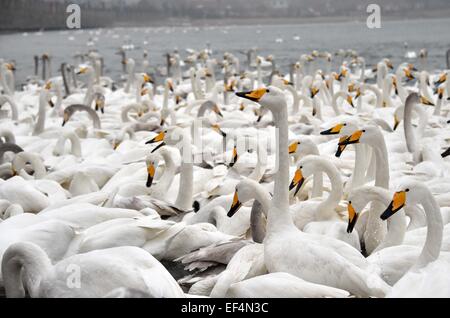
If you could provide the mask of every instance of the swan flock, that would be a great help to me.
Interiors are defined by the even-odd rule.
[[[431,71],[421,59],[420,67],[407,62],[396,65],[386,58],[367,68],[364,57],[352,50],[341,50],[335,53],[314,51],[300,56],[286,75],[281,72],[274,56],[259,56],[257,48],[245,52],[245,60],[228,51],[219,56],[209,46],[205,49],[168,52],[166,67],[153,66],[146,51],[141,59],[129,57],[129,48],[121,48],[118,53],[123,75],[119,81],[104,75],[105,62],[101,54],[93,49],[60,66],[56,75],[51,73],[51,55],[35,56],[35,69],[19,87],[14,76],[19,64],[0,58],[0,295],[8,297],[319,297],[450,297],[450,69]]]

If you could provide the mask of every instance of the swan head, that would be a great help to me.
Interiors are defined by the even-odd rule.
[[[255,199],[255,189],[258,185],[257,182],[250,179],[244,179],[237,184],[235,190],[231,207],[227,214],[228,217],[232,217],[241,208],[242,204],[251,200]]]
[[[365,143],[370,145],[379,143],[380,138],[384,138],[382,134],[378,127],[371,125],[372,126],[367,126],[353,132],[347,137],[343,138],[339,141],[339,146],[346,146],[350,144]]]
[[[322,135],[349,135],[353,132],[358,129],[358,127],[357,123],[353,120],[349,118],[343,121],[342,121],[330,128],[322,131],[319,133]]]
[[[147,178],[146,187],[149,188],[151,187],[155,174],[160,159],[160,155],[155,153],[151,153],[151,154],[147,156],[146,160],[147,172]]]
[[[241,98],[245,98],[258,103],[262,106],[265,106],[273,112],[278,112],[281,104],[286,104],[285,96],[282,90],[274,86],[270,86],[266,88],[260,88],[252,91],[246,92],[239,92],[235,94]]]
[[[391,202],[384,212],[382,213],[380,217],[382,220],[386,220],[400,210],[406,205],[420,204],[424,195],[429,194],[429,196],[433,196],[430,191],[424,184],[414,180],[408,180],[401,183],[397,190],[394,194]]]

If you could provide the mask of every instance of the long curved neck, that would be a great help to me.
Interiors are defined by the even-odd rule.
[[[381,133],[379,133],[378,138],[378,142],[375,144],[371,144],[371,146],[375,155],[376,165],[375,182],[375,186],[381,187],[389,190],[389,163],[387,149],[384,139]]]
[[[314,174],[318,173],[321,174],[324,172],[328,177],[331,183],[331,190],[327,198],[319,204],[318,211],[323,214],[318,216],[318,219],[325,220],[332,218],[336,214],[332,213],[334,209],[338,204],[342,196],[343,190],[343,186],[342,182],[341,177],[338,171],[335,167],[328,163],[323,162],[316,167]]]
[[[292,106],[293,114],[297,114],[299,110],[299,106],[300,100],[299,96],[295,88],[290,85],[287,85],[286,88],[293,96],[293,102]]]
[[[39,297],[39,290],[41,281],[52,272],[53,268],[50,260],[45,252],[39,247],[31,243],[16,243],[9,248],[3,257],[2,268],[5,289],[7,297],[16,298],[23,298],[25,295],[25,288],[27,289],[31,297]]]
[[[33,135],[38,135],[42,133],[44,131],[46,118],[46,108],[48,92],[46,89],[42,89],[39,99],[39,103],[38,118],[33,131]]]
[[[429,263],[435,261],[439,256],[442,242],[443,234],[443,222],[441,213],[439,205],[429,190],[427,188],[422,192],[423,198],[421,202],[426,214],[427,224],[427,234],[425,243],[421,253],[414,268],[420,268],[424,267]]]
[[[4,95],[0,96],[0,105],[2,102],[2,100],[8,102],[11,108],[11,116],[13,121],[17,121],[18,119],[18,110],[17,105],[13,99],[9,96],[7,95]]]
[[[188,210],[192,208],[193,186],[193,161],[191,140],[189,132],[182,131],[180,137],[182,138],[181,143],[181,147],[180,151],[181,157],[181,164],[180,181],[179,190],[175,204],[179,209],[184,210]]]
[[[267,159],[267,152],[264,146],[265,145],[259,145],[257,151],[257,163],[252,173],[247,177],[255,181],[259,182],[263,176],[266,169]]]
[[[58,140],[56,145],[55,146],[54,153],[60,155],[62,155],[64,150],[64,146],[67,140],[70,140],[71,144],[71,152],[74,156],[78,157],[82,157],[81,144],[79,138],[75,133],[71,132],[62,135]]]
[[[84,104],[88,106],[88,107],[92,107],[91,106],[93,95],[93,89],[95,78],[94,72],[91,68],[87,73],[88,79],[88,86],[84,99]]]
[[[399,245],[403,242],[406,231],[406,224],[405,213],[403,209],[402,209],[393,215],[387,220],[387,226],[388,230],[386,235],[380,244],[376,248],[373,253],[387,247]],[[376,202],[384,206],[388,206],[391,200],[391,195],[389,191],[385,189],[378,187],[368,186],[357,189],[361,192],[361,197],[364,198],[365,204],[372,202]],[[367,213],[372,213],[377,212],[371,209]],[[379,219],[380,214],[373,216]]]
[[[338,98],[340,97],[344,99],[346,98],[346,93],[342,91],[339,91],[333,95],[332,103],[332,107],[337,117],[338,116],[341,114],[341,113],[338,107],[337,102]]]
[[[176,171],[176,167],[171,155],[169,151],[167,151],[163,148],[160,152],[164,160],[165,165],[164,172],[160,179],[158,183],[154,188],[158,190],[158,191],[167,192],[173,180]]]
[[[275,176],[274,187],[274,194],[269,211],[267,223],[269,233],[276,233],[277,231],[281,231],[287,227],[295,228],[289,210],[289,193],[288,189],[289,177],[289,155],[287,150],[288,148],[288,121],[287,106],[285,100],[281,100],[277,111],[272,113],[278,133],[278,146],[277,163],[278,171]]]

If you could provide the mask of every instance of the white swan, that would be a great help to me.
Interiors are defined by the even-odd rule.
[[[135,247],[121,247],[102,250],[76,255],[61,261],[53,265],[45,252],[37,245],[28,242],[14,244],[5,252],[2,263],[2,272],[5,278],[5,288],[7,297],[24,297],[27,291],[32,298],[45,297],[101,297],[119,287],[125,287],[148,293],[154,297],[184,297],[184,293],[173,278],[161,264],[147,252]],[[80,276],[72,278],[71,274]]]
[[[267,225],[267,233],[264,243],[264,257],[266,266],[269,272],[287,272],[310,282],[327,285],[332,287],[344,289],[361,296],[384,296],[389,289],[380,278],[375,275],[370,275],[348,261],[333,250],[318,243],[313,236],[303,233],[296,228],[289,212],[289,194],[286,185],[289,180],[289,155],[286,150],[288,146],[287,107],[283,92],[273,86],[266,89],[260,89],[250,92],[238,93],[237,95],[257,102],[271,110],[277,127],[279,131],[278,138],[278,151],[277,158],[279,170],[275,177],[275,183],[274,194],[268,214]]]

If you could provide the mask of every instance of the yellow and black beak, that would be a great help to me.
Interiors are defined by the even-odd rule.
[[[261,88],[259,89],[247,92],[238,92],[235,94],[239,97],[248,99],[255,102],[259,102],[259,101],[264,95],[267,91],[267,89],[263,88]]]
[[[223,115],[218,105],[216,103],[214,107],[213,106],[213,111],[219,116],[223,118]]]
[[[165,135],[165,131],[161,131],[159,134],[152,139],[146,142],[146,144],[151,144],[156,142],[160,142],[164,141]]]
[[[355,100],[359,98],[361,95],[361,89],[358,87],[356,90]]]
[[[298,168],[296,171],[292,181],[291,182],[289,186],[289,191],[290,191],[294,188],[296,188],[294,194],[294,196],[297,195],[297,194],[301,188],[305,180],[302,173],[301,168]]]
[[[406,200],[406,192],[408,191],[399,191],[394,194],[392,202],[389,205],[386,210],[382,213],[380,217],[382,220],[386,220],[399,210],[404,207]]]
[[[359,216],[356,212],[352,205],[351,201],[349,201],[347,209],[348,211],[348,222],[347,233],[352,233],[352,232],[357,221]]]
[[[168,81],[168,86],[170,91],[173,92],[174,92],[174,89],[172,81]]]
[[[7,69],[11,71],[15,71],[16,69],[14,65],[15,64],[9,63],[6,64]]]
[[[300,142],[297,141],[293,142],[290,146],[289,144],[288,150],[289,154],[293,154],[296,153],[296,152],[298,148],[298,144],[299,146]]]
[[[65,112],[63,116],[63,121],[62,126],[64,127],[67,122],[69,119],[69,115]]]
[[[344,126],[344,124],[339,124],[327,130],[320,132],[321,135],[334,135],[339,134],[341,130]]]
[[[214,124],[211,126],[213,130],[220,134],[225,138],[227,135],[224,131],[223,132],[218,124]]]
[[[86,73],[87,69],[86,67],[81,67],[76,74],[78,75]]]
[[[394,125],[393,130],[395,131],[398,127],[399,123],[400,125],[400,121],[397,116],[398,115],[394,115]]]
[[[236,145],[233,149],[232,153],[232,157],[231,161],[229,165],[230,168],[234,166],[238,159],[238,155],[236,147]]]
[[[151,187],[155,173],[155,168],[154,163],[149,163],[147,167],[147,178],[146,187],[149,188]]]
[[[427,99],[426,97],[422,95],[421,97],[420,95],[420,103],[421,103],[425,105],[431,106],[435,106],[435,104]]]
[[[404,71],[407,81],[408,82],[414,79],[415,79],[415,78],[412,73],[411,70],[407,69],[404,69]]]
[[[339,158],[341,158],[340,157],[346,148],[347,146],[346,144],[342,144],[342,142],[348,138],[350,137],[348,136],[341,136],[338,144],[338,148],[335,154],[336,157]]]
[[[348,94],[346,100],[348,103],[349,104],[354,108],[353,100],[352,96]]]
[[[441,154],[442,158],[444,158],[450,155],[450,146],[448,149]]]
[[[445,82],[447,79],[447,74],[445,73],[443,74],[442,74],[438,80],[438,81],[435,82],[435,85],[438,86]]]
[[[319,93],[319,89],[315,87],[312,87],[310,90],[311,96],[310,94],[311,98],[313,98]]]
[[[52,86],[51,82],[49,81],[45,84],[44,88],[47,90],[50,90]]]
[[[442,99],[443,97],[444,92],[444,88],[443,87],[439,87],[441,88],[438,88],[437,92],[438,96],[438,99]]]
[[[396,96],[397,95],[399,94],[398,91],[398,87],[397,82],[394,78],[393,83],[393,85]]]
[[[283,79],[283,81],[284,85],[288,86],[292,86],[295,85],[291,82],[287,80]]]
[[[409,70],[417,72],[418,70],[414,65],[410,63],[409,65],[408,63],[408,68]]]
[[[346,145],[359,143],[359,141],[364,131],[362,130],[358,130],[353,133],[353,134],[346,138],[345,139],[341,138],[340,142],[339,140],[339,145]]]
[[[143,74],[144,82],[146,83],[150,83],[154,84],[154,81],[151,76],[145,73]]]
[[[242,205],[242,204],[239,200],[237,189],[234,194],[233,201],[229,211],[228,210],[227,216],[230,217],[234,216],[235,213],[238,212],[238,211]]]

